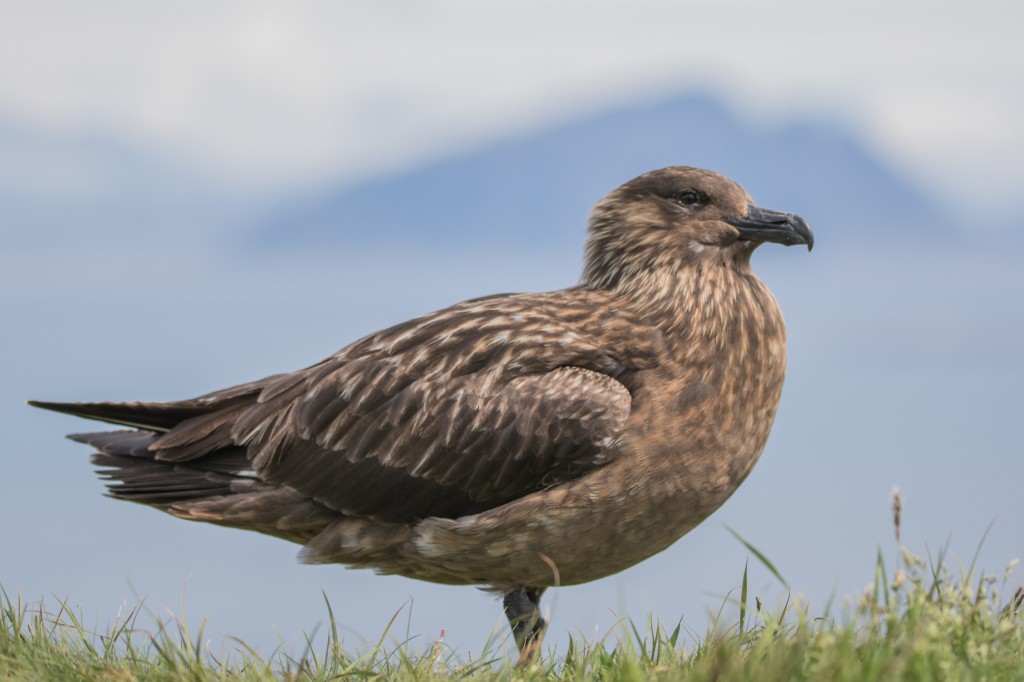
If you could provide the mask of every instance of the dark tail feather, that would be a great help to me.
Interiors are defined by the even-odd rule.
[[[101,468],[100,475],[106,480],[109,493],[112,497],[159,506],[183,501],[232,494],[232,483],[256,480],[243,448],[228,448],[184,466],[158,460],[148,446],[156,437],[152,432],[120,431],[71,435],[73,440],[91,445],[100,451],[91,457],[93,464]]]
[[[198,416],[210,411],[210,405],[173,403],[144,403],[140,402],[126,403],[66,403],[35,401],[28,401],[29,405],[49,410],[119,425],[143,429],[154,432],[166,432],[182,421]]]
[[[107,482],[108,493],[111,497],[158,506],[190,500],[232,494],[231,483],[239,479],[232,476],[213,472],[170,465],[154,460],[140,457],[111,455],[97,453],[91,456],[92,463],[101,468],[100,474]]]
[[[152,432],[131,430],[80,434],[70,434],[66,437],[77,442],[87,444],[108,455],[128,456],[152,459],[154,454],[149,451],[148,446],[156,439],[156,434]]]
[[[159,451],[150,450],[149,446],[160,437],[156,432],[132,430],[71,435],[73,440],[91,445],[98,450],[91,458],[106,483],[109,497],[144,504],[185,519],[257,531],[302,544],[306,543],[340,516],[290,488],[265,483],[252,468],[244,448],[235,446],[223,448],[184,463],[158,459]]]
[[[194,469],[171,466],[153,460],[96,453],[92,458],[92,463],[101,468],[99,473],[106,481],[106,488],[112,498],[158,506],[231,494],[231,482],[237,479],[232,476]]]

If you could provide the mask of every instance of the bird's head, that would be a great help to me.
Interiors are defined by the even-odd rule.
[[[765,242],[813,247],[813,235],[807,223],[800,216],[765,209],[756,205],[740,185],[714,172],[688,167],[671,167],[647,173],[626,183],[609,194],[594,207],[591,215],[583,282],[603,288],[613,287],[620,281],[660,267],[684,267],[695,264],[711,264],[732,267],[747,267],[752,249]]]

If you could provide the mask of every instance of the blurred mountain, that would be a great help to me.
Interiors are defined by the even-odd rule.
[[[742,182],[763,206],[801,213],[814,226],[820,246],[898,238],[953,233],[928,197],[870,153],[857,139],[837,125],[809,121],[772,129],[747,123],[707,96],[690,95],[658,103],[622,109],[503,141],[374,181],[332,189],[290,202],[253,230],[253,244],[264,247],[355,247],[396,242],[406,248],[427,249],[441,241],[471,248],[485,244],[500,248],[578,248],[589,207],[609,190],[642,172],[669,165],[690,165],[711,168]]]

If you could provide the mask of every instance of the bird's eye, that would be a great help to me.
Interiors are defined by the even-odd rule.
[[[696,190],[683,190],[672,195],[672,200],[684,206],[694,206],[702,203],[702,196]]]

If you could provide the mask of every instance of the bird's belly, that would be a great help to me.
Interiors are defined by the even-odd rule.
[[[626,468],[611,465],[570,485],[544,491],[484,513],[458,519],[429,519],[419,524],[407,548],[416,554],[416,577],[439,581],[499,585],[553,586],[584,583],[617,573],[667,548],[718,508],[742,480],[712,482],[706,478],[701,486],[670,472],[648,472],[644,477],[632,476]]]

